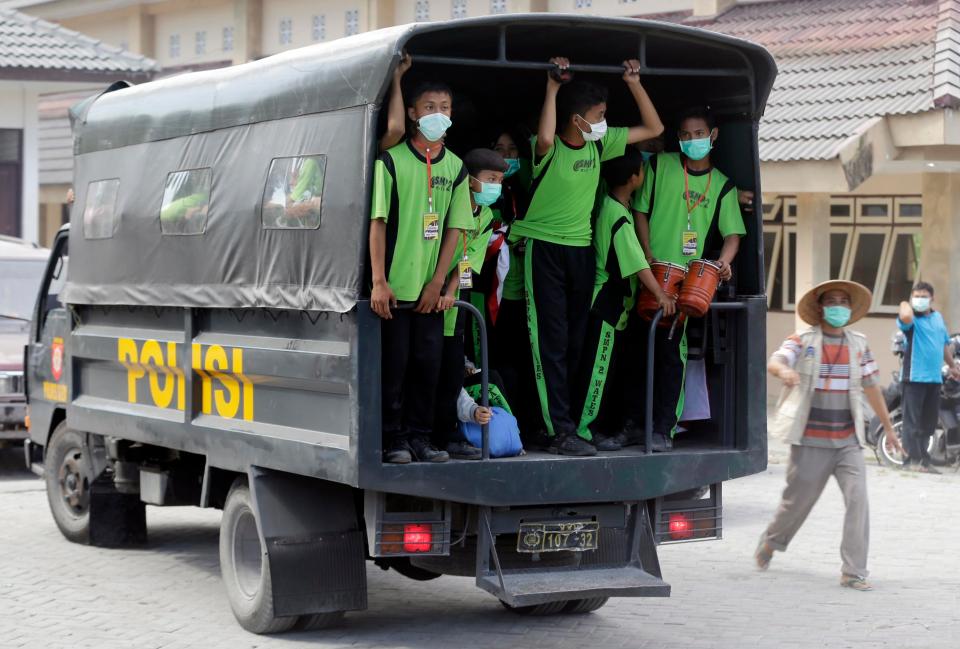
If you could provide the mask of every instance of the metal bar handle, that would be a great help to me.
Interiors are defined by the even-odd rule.
[[[486,324],[484,316],[473,304],[458,299],[454,303],[454,307],[466,309],[476,320],[478,327],[480,340],[481,406],[485,408],[489,408],[489,389],[488,356]],[[482,438],[482,460],[490,459],[489,436],[489,424],[481,424]]]
[[[653,395],[654,365],[655,343],[657,328],[663,315],[663,311],[661,307],[655,313],[650,323],[650,330],[648,336],[645,393],[645,411],[644,415],[645,419],[645,454],[652,454],[653,450],[653,415],[652,411]]]

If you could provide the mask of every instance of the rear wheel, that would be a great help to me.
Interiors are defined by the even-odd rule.
[[[249,488],[244,478],[237,478],[227,496],[221,522],[219,552],[222,577],[230,605],[237,620],[244,629],[257,634],[279,633],[291,629],[298,620],[297,616],[277,617],[274,612],[271,574],[265,551],[261,544]]]
[[[597,610],[605,605],[609,601],[609,597],[598,597],[594,598],[581,599],[569,601],[563,611],[566,614],[586,614]]]
[[[94,478],[83,434],[68,428],[65,421],[59,424],[51,436],[46,448],[45,467],[45,478],[48,501],[54,519],[63,536],[74,543],[90,543],[90,489]]]
[[[560,614],[570,602],[566,601],[549,602],[535,605],[515,607],[501,601],[501,604],[508,610],[516,614],[526,616],[545,616]]]
[[[886,436],[880,424],[879,430],[875,431],[875,444],[876,452],[882,464],[892,468],[902,468],[904,463],[904,456],[886,442]],[[937,442],[942,436],[935,434],[930,437],[927,450],[931,457],[931,464],[942,466],[947,463],[945,453],[936,448]],[[903,444],[903,423],[899,413],[891,416],[894,432]]]

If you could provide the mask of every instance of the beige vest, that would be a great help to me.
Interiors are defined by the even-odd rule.
[[[814,326],[800,334],[801,346],[798,359],[794,369],[800,374],[800,383],[794,388],[784,386],[777,405],[777,410],[770,424],[770,432],[790,444],[800,444],[805,431],[819,374],[822,352],[823,335],[820,326]],[[867,349],[867,340],[863,334],[845,329],[844,334],[850,353],[849,400],[858,442],[861,446],[865,445],[863,413],[863,394],[861,380],[861,360]]]

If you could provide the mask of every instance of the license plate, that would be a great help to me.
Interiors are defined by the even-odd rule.
[[[564,551],[583,551],[594,550],[598,549],[599,524],[595,521],[571,521],[569,522],[541,522],[521,523],[518,534],[517,551],[523,553],[534,553]]]

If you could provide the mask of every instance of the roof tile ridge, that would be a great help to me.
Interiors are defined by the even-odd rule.
[[[933,96],[934,106],[940,108],[960,108],[960,44],[955,36],[958,32],[957,16],[959,0],[939,0],[936,26],[934,54],[932,58]]]

